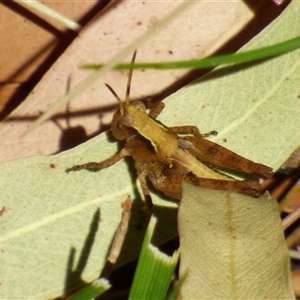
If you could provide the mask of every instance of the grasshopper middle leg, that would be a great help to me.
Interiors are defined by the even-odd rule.
[[[214,130],[203,134],[199,131],[198,127],[190,125],[186,125],[188,126],[176,126],[168,128],[170,129],[177,134],[192,134],[195,136],[204,138],[206,137],[213,136],[211,135],[215,136],[219,133],[218,132]]]

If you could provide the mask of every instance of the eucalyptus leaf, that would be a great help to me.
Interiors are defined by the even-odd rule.
[[[169,126],[188,125],[196,125],[204,133],[215,129],[219,134],[211,140],[245,157],[277,169],[300,144],[300,132],[298,128],[300,124],[299,87],[300,77],[300,50],[296,50],[286,54],[257,63],[252,63],[236,66],[218,68],[202,78],[167,98],[165,102],[167,107],[159,118],[164,123]],[[295,1],[291,3],[283,13],[264,30],[239,51],[246,51],[267,46],[300,36],[300,23],[298,15],[300,9],[299,2]]]
[[[196,294],[199,299],[295,299],[291,281],[289,255],[282,228],[278,204],[267,193],[256,199],[236,193],[204,189],[196,187],[183,183],[183,193],[178,215],[178,222],[181,250],[180,275],[187,275],[181,288],[182,299],[193,299]]]
[[[108,154],[116,151],[116,143],[104,143],[105,135],[101,135],[94,140],[72,150],[58,155],[47,157],[36,157],[11,161],[0,166],[2,175],[0,180],[1,198],[1,205],[6,208],[1,217],[0,239],[1,251],[0,273],[3,281],[0,291],[0,298],[4,298],[8,295],[12,298],[29,298],[47,298],[49,294],[63,294],[75,287],[86,284],[99,276],[109,250],[112,239],[119,224],[122,211],[121,204],[126,199],[126,195],[136,195],[129,229],[130,233],[124,246],[123,262],[131,259],[138,254],[143,238],[144,232],[143,228],[147,223],[147,218],[141,212],[144,207],[143,202],[138,200],[138,192],[134,185],[128,184],[133,181],[129,174],[125,163],[121,163],[100,172],[94,173],[86,171],[80,172],[66,173],[67,168],[80,161],[99,159],[103,160]],[[156,208],[155,212],[160,220],[158,236],[156,242],[160,243],[176,234],[176,214],[174,209],[166,213],[167,208]]]

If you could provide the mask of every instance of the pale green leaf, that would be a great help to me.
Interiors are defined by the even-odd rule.
[[[50,295],[60,295],[74,287],[88,283],[98,277],[104,264],[113,238],[120,221],[122,211],[121,204],[129,194],[138,197],[139,192],[130,184],[133,180],[128,173],[126,163],[121,163],[97,173],[87,171],[66,173],[66,169],[76,163],[97,159],[102,160],[116,151],[117,143],[105,143],[105,135],[101,135],[94,140],[72,150],[58,155],[47,157],[36,157],[12,161],[1,165],[1,178],[0,182],[1,196],[1,204],[6,210],[1,216],[0,239],[0,272],[2,280],[0,292],[0,298],[5,298],[9,296],[13,298],[46,298]],[[133,204],[133,208],[127,240],[124,245],[125,251],[122,262],[137,256],[144,234],[144,228],[147,223],[147,215],[143,215],[142,210],[144,204],[136,198]],[[158,208],[154,211],[160,221],[156,243],[160,243],[176,234],[176,211],[172,209],[166,212],[167,208]]]
[[[194,299],[195,295],[200,299],[295,299],[291,283],[289,256],[284,236],[277,202],[269,197],[267,193],[256,199],[236,193],[204,189],[183,183],[183,193],[178,215],[178,223],[181,248],[180,274],[187,275],[183,283],[181,290],[182,299]]]
[[[300,76],[300,50],[295,50],[284,55],[264,61],[266,62],[225,68],[220,68],[201,78],[199,82],[195,82],[172,95],[165,101],[168,108],[164,110],[159,119],[170,126],[189,124],[197,125],[203,133],[213,130],[218,130],[219,135],[211,139],[223,146],[257,162],[263,163],[276,169],[284,162],[300,143],[300,133],[299,129],[300,123],[299,88]],[[246,45],[241,51],[267,46],[300,36],[299,2],[295,1],[269,26]]]

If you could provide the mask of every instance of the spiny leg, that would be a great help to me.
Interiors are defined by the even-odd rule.
[[[153,206],[153,204],[149,189],[147,183],[146,178],[146,174],[143,172],[139,172],[141,171],[137,170],[138,176],[142,189],[145,198],[145,202],[148,209],[151,210]]]
[[[130,154],[124,147],[121,151],[109,158],[101,162],[90,162],[85,164],[79,165],[74,165],[70,168],[67,169],[66,172],[75,171],[81,170],[84,169],[91,171],[98,171],[102,169],[107,168],[113,165],[122,159],[126,156],[130,156]]]
[[[170,129],[177,134],[193,134],[194,136],[203,137],[203,138],[208,137],[212,135],[214,135],[214,136],[218,134],[218,132],[214,130],[206,133],[205,134],[201,134],[199,130],[196,126],[188,125],[186,126],[179,126],[169,127],[169,129]]]
[[[212,179],[206,178],[200,178],[189,172],[184,180],[189,183],[193,185],[205,188],[230,191],[237,192],[254,197],[258,197],[261,193],[261,186],[258,180],[245,180],[241,181],[229,180]]]
[[[150,110],[149,115],[151,118],[156,119],[162,111],[164,109],[165,105],[163,102],[157,102],[159,103],[155,103],[152,109]]]

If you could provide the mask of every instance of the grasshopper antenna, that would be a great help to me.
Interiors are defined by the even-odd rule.
[[[125,104],[128,105],[129,105],[129,101],[130,93],[131,83],[132,79],[133,69],[131,69],[129,70],[127,86],[126,90],[125,99]],[[137,50],[135,50],[132,57],[131,61],[131,65],[133,65],[134,64],[137,52]]]
[[[124,106],[122,101],[115,91],[113,89],[109,84],[105,83],[106,88],[107,87],[117,100],[120,106],[120,112],[122,116],[125,114],[124,110]],[[125,105],[129,105],[129,100],[131,83],[133,70],[132,68],[129,72],[128,76],[128,80],[127,85],[125,97]],[[131,64],[133,65],[136,57],[137,51],[136,49],[131,60]]]
[[[124,107],[122,102],[120,98],[117,94],[109,84],[105,83],[106,88],[107,87],[117,100],[120,106],[120,112],[122,116],[123,116],[125,112],[124,111]]]

